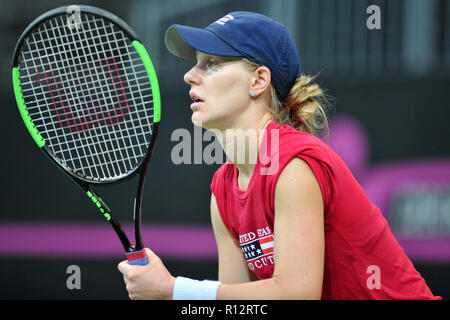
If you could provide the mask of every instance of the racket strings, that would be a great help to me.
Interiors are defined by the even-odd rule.
[[[113,117],[106,118],[104,114],[99,112],[93,108],[86,110],[90,112],[91,117],[96,119],[91,119],[91,125],[89,128],[94,124],[104,125],[106,126],[113,125],[120,122],[120,117],[117,116]],[[47,132],[49,134],[53,134],[60,135],[55,138],[62,138],[65,134],[65,127],[57,127],[54,129],[48,129]],[[51,120],[52,116],[47,116],[43,115],[41,119],[43,121]],[[70,114],[66,112],[67,113],[58,113],[62,118],[66,118],[70,116]],[[30,116],[39,115],[39,108],[36,113],[30,112]],[[141,112],[143,111],[134,110],[136,111],[130,111],[129,114]],[[127,120],[123,120],[124,123],[134,121],[132,120],[125,119]],[[152,98],[151,94],[146,96],[142,96],[145,97]],[[96,102],[101,100],[91,100],[92,102]],[[137,101],[134,98],[130,101]],[[142,117],[145,115],[137,115]]]
[[[78,162],[84,165],[79,169],[82,169],[86,167],[86,166],[83,161],[83,160],[87,160],[87,159],[78,155],[78,156],[72,159],[73,161],[80,160],[82,160]],[[116,93],[117,100],[121,109],[122,117],[124,117],[122,106],[119,99],[117,95],[117,91],[114,84],[114,89]],[[120,154],[120,158],[124,158],[124,156],[122,152],[122,149],[118,149]],[[119,120],[118,119],[116,111],[114,108],[114,113],[113,117],[116,116],[117,121]],[[83,72],[83,77],[86,78],[84,69],[81,69],[82,74]],[[85,48],[81,47],[82,53],[85,55],[84,49]],[[128,159],[130,159],[130,157],[127,149],[126,156],[127,154]],[[111,74],[111,70],[108,63],[106,63],[110,72]],[[103,159],[102,163],[112,163],[111,162],[106,161],[106,162]],[[111,114],[112,113],[108,112],[108,115],[111,120]],[[100,65],[102,64],[100,58],[98,61]],[[96,154],[98,153],[93,153],[90,149],[90,154]],[[117,140],[117,135],[113,138]],[[112,148],[113,150],[117,150],[116,148]],[[119,141],[117,141],[117,144],[119,144]],[[75,63],[75,60],[72,62]],[[77,126],[76,129],[78,130]],[[113,103],[113,101],[110,102]],[[99,159],[98,159],[98,160],[102,161]],[[102,168],[101,165],[100,168]],[[114,134],[115,135],[115,131]]]
[[[79,64],[67,67],[66,66],[59,68],[55,68],[51,71],[54,71],[55,77],[51,74],[47,74],[48,78],[54,85],[63,84],[65,82],[60,80],[58,75],[61,73],[65,73],[68,70],[73,71],[71,70],[74,70],[69,68],[77,67],[81,67],[84,65],[82,64]],[[30,82],[21,83],[21,85],[28,85],[33,84],[36,80],[39,81],[40,79],[39,74],[36,74],[35,78]],[[119,73],[120,72],[130,72],[130,70],[132,70],[131,66],[127,66],[129,67],[122,68],[118,68]],[[114,81],[118,81],[119,77],[119,75],[114,75],[113,78]],[[133,59],[133,62],[138,63],[140,62],[140,58],[135,58],[137,59]],[[141,73],[142,75],[146,75],[146,70],[142,70],[137,73]],[[32,89],[28,89],[23,92],[29,91]],[[88,82],[85,84],[95,84],[93,83],[88,83]],[[50,63],[47,67],[51,67]],[[47,66],[42,66],[45,67]]]
[[[21,53],[21,80],[26,104],[34,124],[47,143],[49,149],[64,167],[85,178],[97,180],[107,180],[116,179],[127,174],[137,167],[147,151],[152,132],[153,115],[152,94],[145,68],[128,37],[112,23],[89,14],[83,14],[81,29],[71,30],[67,27],[65,16],[57,16],[40,25],[27,39]]]

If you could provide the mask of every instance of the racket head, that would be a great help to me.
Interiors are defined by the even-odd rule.
[[[160,92],[155,70],[147,52],[135,33],[123,20],[103,9],[81,5],[56,8],[38,17],[24,30],[15,47],[12,63],[14,92],[20,113],[28,130],[36,143],[56,164],[77,181],[97,184],[110,183],[132,177],[143,170],[150,158],[157,135],[161,109]]]

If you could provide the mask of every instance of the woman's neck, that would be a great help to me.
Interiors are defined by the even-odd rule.
[[[219,135],[217,135],[224,151],[228,159],[230,159],[237,167],[239,171],[239,175],[243,178],[252,176],[256,164],[259,151],[265,129],[272,120],[271,115],[267,113],[258,120],[245,126],[241,124],[235,128],[223,130],[221,130]]]

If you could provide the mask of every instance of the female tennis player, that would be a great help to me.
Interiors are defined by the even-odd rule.
[[[172,276],[159,258],[148,248],[149,266],[131,266],[125,261],[119,264],[131,299],[442,299],[433,294],[394,237],[380,210],[372,204],[343,161],[316,135],[326,122],[324,93],[312,78],[301,73],[299,57],[291,36],[283,25],[263,15],[250,12],[233,12],[202,29],[178,25],[170,26],[166,34],[166,47],[176,56],[192,61],[196,64],[184,75],[184,81],[191,86],[189,94],[192,99],[192,121],[216,133],[229,160],[215,172],[211,186],[211,218],[217,244],[219,264],[218,281],[193,279]],[[243,149],[235,143],[243,134],[247,140],[256,139],[258,148],[252,148],[248,142]]]

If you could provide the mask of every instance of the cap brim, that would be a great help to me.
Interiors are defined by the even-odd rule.
[[[174,24],[169,27],[165,35],[165,42],[166,46],[171,53],[180,58],[195,62],[197,61],[196,54],[196,50],[204,53],[222,56],[232,56],[236,57],[242,55],[230,46],[215,34],[213,32],[206,29],[195,28],[181,25]]]

